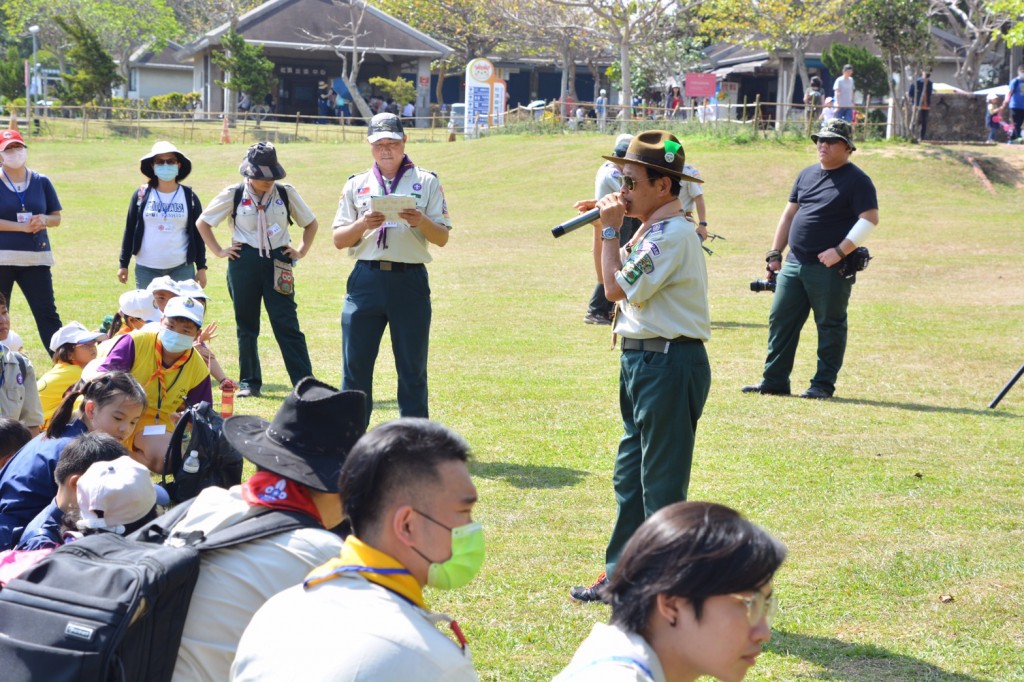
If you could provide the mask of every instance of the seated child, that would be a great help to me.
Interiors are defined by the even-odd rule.
[[[35,369],[27,357],[0,343],[0,416],[16,419],[26,426],[33,435],[38,434],[44,421],[44,417],[37,386]],[[9,327],[10,319],[6,298],[0,293],[0,328]]]
[[[32,439],[33,435],[20,421],[6,417],[0,417],[0,470],[4,467],[11,458],[26,444]]]
[[[56,331],[50,340],[50,348],[53,352],[54,366],[36,381],[44,416],[43,430],[47,427],[49,420],[63,399],[65,394],[82,377],[82,369],[97,356],[96,341],[103,336],[100,332],[87,330],[80,322],[73,321]]]
[[[130,447],[137,458],[155,473],[163,473],[164,457],[180,408],[204,401],[212,403],[210,373],[200,354],[193,349],[193,342],[200,332],[204,313],[202,305],[192,298],[174,297],[165,304],[159,332],[141,330],[126,334],[119,338],[97,370],[101,373],[116,370],[130,372],[143,386],[148,397],[148,406],[134,431]]]

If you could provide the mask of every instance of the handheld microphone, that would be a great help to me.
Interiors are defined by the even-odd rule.
[[[554,237],[557,238],[562,236],[583,226],[592,222],[600,217],[600,209],[594,208],[554,227],[551,231]]]

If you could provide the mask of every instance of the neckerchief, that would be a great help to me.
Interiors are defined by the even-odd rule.
[[[258,249],[260,256],[267,258],[271,258],[270,239],[268,232],[266,213],[266,209],[270,202],[276,186],[264,194],[266,202],[261,204],[252,191],[250,183],[246,180],[245,187],[246,194],[257,208],[257,238],[259,245]]]
[[[339,557],[330,560],[312,571],[302,585],[307,588],[337,578],[345,573],[357,572],[369,581],[387,589],[419,607],[426,610],[421,586],[405,567],[392,557],[362,542],[352,534],[345,541]]]
[[[392,190],[396,187],[402,178],[406,171],[414,167],[414,165],[408,155],[404,155],[398,170],[391,182],[391,186]],[[391,193],[385,180],[377,164],[375,162],[372,171],[385,197]],[[376,245],[380,248],[387,249],[387,223],[383,223],[378,229],[377,240]]]
[[[242,484],[241,489],[243,499],[251,505],[266,507],[277,510],[295,511],[311,517],[322,523],[321,516],[310,494],[306,488],[295,482],[268,471],[259,471]]]
[[[157,419],[159,419],[163,399],[181,376],[181,372],[177,371],[176,375],[169,385],[165,385],[165,377],[172,371],[180,370],[185,364],[191,356],[192,348],[184,353],[168,367],[164,367],[163,362],[163,347],[158,336],[154,345],[156,357],[156,369],[147,382],[147,384],[157,378],[159,385],[157,407]]]

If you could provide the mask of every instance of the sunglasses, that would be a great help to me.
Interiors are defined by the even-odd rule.
[[[155,166],[162,165],[167,166],[174,165],[178,165],[179,161],[175,158],[176,159],[153,159],[153,165]]]
[[[637,184],[637,180],[630,176],[623,175],[621,179],[621,187],[631,191],[635,190]],[[650,178],[646,178],[649,182],[653,182]]]
[[[732,594],[726,595],[744,603],[747,611],[747,616],[748,622],[751,627],[755,627],[764,618],[770,628],[778,609],[778,603],[776,595],[774,591],[767,595],[759,591],[756,591],[750,595],[736,594]]]

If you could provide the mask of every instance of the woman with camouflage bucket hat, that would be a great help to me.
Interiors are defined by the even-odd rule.
[[[251,146],[239,169],[244,182],[228,186],[209,204],[197,222],[197,227],[210,252],[220,258],[228,258],[227,283],[234,307],[239,351],[240,386],[237,397],[260,396],[263,381],[257,343],[260,330],[261,305],[265,306],[292,385],[313,374],[305,338],[299,327],[294,291],[293,265],[308,253],[318,228],[315,216],[292,185],[277,182],[287,175],[278,160],[275,146],[268,142],[260,142]],[[212,229],[226,218],[230,218],[232,244],[226,248],[221,247]],[[289,228],[293,220],[302,228],[302,239],[296,247],[291,245]]]

